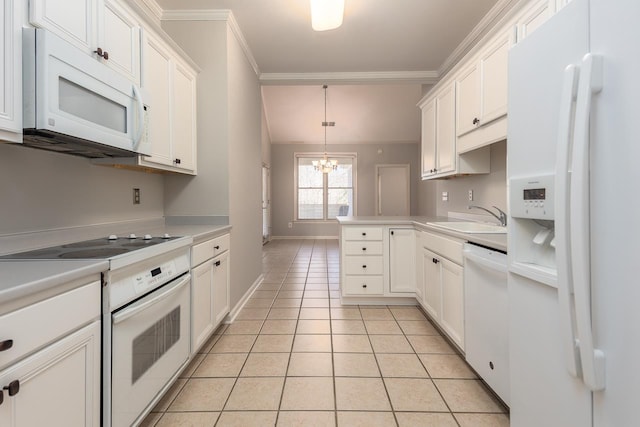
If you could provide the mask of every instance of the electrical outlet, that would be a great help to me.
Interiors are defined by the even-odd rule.
[[[448,193],[447,191],[443,191],[442,194],[442,201],[448,201]]]
[[[138,188],[134,188],[133,191],[133,204],[140,204],[140,189]]]
[[[293,227],[293,223],[292,222],[288,222],[288,228],[292,229],[291,228]]]
[[[468,199],[469,201],[473,201],[473,190],[468,190]]]

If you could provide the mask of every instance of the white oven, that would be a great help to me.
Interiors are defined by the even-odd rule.
[[[120,310],[111,314],[112,332],[111,398],[112,402],[112,426],[131,426],[140,415],[181,370],[189,359],[190,275],[187,273]]]

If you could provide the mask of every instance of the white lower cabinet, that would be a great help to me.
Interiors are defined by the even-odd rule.
[[[415,293],[416,288],[415,265],[416,254],[415,251],[416,231],[412,228],[392,228],[389,232],[389,246],[390,250],[389,257],[389,272],[390,292],[395,293]]]
[[[383,227],[341,226],[340,250],[341,256],[341,289],[343,297],[364,296],[384,296],[384,277],[385,267],[384,256]]]
[[[9,388],[4,390],[4,400],[0,407],[0,425],[16,427],[48,426],[53,427],[92,426],[99,427],[100,421],[100,321],[96,321],[21,361],[0,373],[0,386]]]
[[[419,248],[421,252],[419,264],[421,266],[420,279],[422,290],[422,298],[417,299],[429,315],[461,350],[464,350],[464,293],[463,266],[445,257],[444,255],[451,257],[455,261],[462,262],[462,242],[422,231]]]
[[[192,273],[191,354],[195,353],[206,341],[229,312],[230,307],[229,298],[229,234],[192,246]]]
[[[0,317],[0,392],[3,398],[0,402],[0,426],[23,427],[43,426],[60,427],[100,427],[101,321],[100,316],[101,287],[99,277],[93,277],[84,285],[63,293],[7,313]]]

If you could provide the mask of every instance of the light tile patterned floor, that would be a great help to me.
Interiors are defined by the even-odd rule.
[[[179,379],[143,423],[144,427],[185,426],[366,426],[507,427],[509,423],[504,407],[492,397],[462,359],[426,318],[418,307],[392,306],[341,306],[339,298],[339,256],[337,240],[276,240],[263,247],[264,280],[232,325],[223,325],[204,347]]]

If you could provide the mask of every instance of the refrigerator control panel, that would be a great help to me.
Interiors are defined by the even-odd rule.
[[[513,178],[510,179],[510,213],[512,217],[546,220],[554,220],[554,182],[555,174]]]

